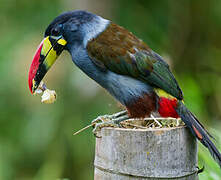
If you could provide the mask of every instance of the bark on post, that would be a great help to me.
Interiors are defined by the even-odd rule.
[[[96,138],[96,148],[94,166],[95,166],[94,179],[97,180],[115,180],[150,179],[154,180],[161,179],[194,180],[198,179],[197,170],[197,143],[195,138],[194,138],[186,127],[177,127],[173,128],[147,129],[134,129],[112,128],[103,128],[101,131],[102,138]]]

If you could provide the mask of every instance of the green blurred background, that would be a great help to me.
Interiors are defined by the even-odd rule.
[[[44,80],[49,88],[55,89],[58,95],[56,103],[49,105],[41,104],[39,96],[33,97],[29,91],[27,81],[29,67],[34,53],[43,36],[45,28],[56,16],[65,11],[70,10],[81,9],[90,11],[112,20],[128,29],[146,42],[153,49],[164,57],[170,64],[184,92],[187,105],[199,118],[216,138],[216,143],[221,151],[221,59],[221,1],[212,0],[208,1],[192,0],[153,0],[149,1],[145,0],[38,0],[0,0],[0,33],[1,37],[0,52],[0,180],[26,180],[30,179],[37,180],[48,180],[61,178],[83,180],[93,179],[94,138],[90,129],[74,137],[73,132],[89,124],[91,120],[102,114],[117,112],[119,109],[115,100],[73,65],[70,56],[67,52],[63,53]],[[221,172],[218,166],[212,159],[206,149],[199,145],[199,167],[205,166],[205,171],[200,175],[200,179],[211,180],[221,179]]]

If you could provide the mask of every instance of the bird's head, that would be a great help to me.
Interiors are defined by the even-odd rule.
[[[84,11],[69,11],[71,12],[66,12],[55,18],[50,24],[47,28],[45,32],[44,38],[40,44],[33,59],[29,72],[28,82],[31,93],[34,93],[38,87],[41,81],[47,72],[64,49],[71,51],[70,50],[74,45],[79,44],[79,46],[86,47],[88,41],[93,38],[105,28],[109,21],[102,18],[94,14]]]

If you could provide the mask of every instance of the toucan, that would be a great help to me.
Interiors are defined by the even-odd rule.
[[[126,111],[115,116],[115,120],[110,120],[109,125],[114,124],[119,124],[119,122],[128,118],[142,118],[149,117],[153,112],[157,113],[162,117],[168,117],[181,118],[193,135],[196,138],[208,149],[212,156],[221,168],[221,154],[211,140],[211,136],[190,110],[185,105],[183,99],[183,94],[177,82],[168,65],[163,58],[151,49],[146,43],[124,28],[111,21],[89,12],[80,10],[76,10],[63,13],[54,19],[47,28],[45,32],[43,41],[40,43],[30,67],[28,82],[31,93],[35,92],[43,78],[63,50],[67,50],[70,54],[75,65],[107,91],[126,108]],[[95,128],[102,127],[103,122],[99,122]]]

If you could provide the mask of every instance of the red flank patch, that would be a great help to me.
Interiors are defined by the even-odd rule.
[[[177,99],[173,98],[175,99],[170,99],[163,97],[162,96],[159,100],[159,106],[158,110],[159,114],[163,117],[169,117],[178,118],[179,116],[175,109],[177,108]]]

